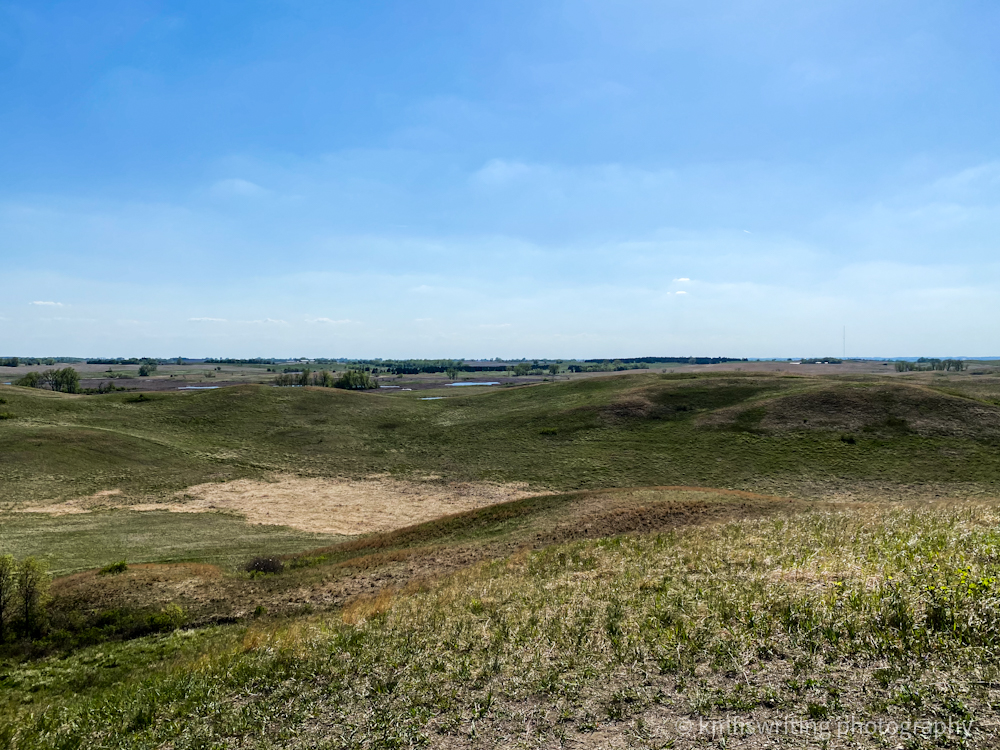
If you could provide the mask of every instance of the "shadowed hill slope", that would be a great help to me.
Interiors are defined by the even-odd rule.
[[[991,441],[1000,440],[1000,407],[966,397],[942,393],[920,385],[868,383],[847,383],[819,386],[803,392],[761,399],[749,406],[745,403],[713,412],[700,422],[703,426],[753,429],[774,433],[821,431],[840,431],[882,436],[905,433],[929,437],[954,437]]]

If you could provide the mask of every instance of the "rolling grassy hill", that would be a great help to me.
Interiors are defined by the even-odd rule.
[[[799,495],[821,495],[853,486],[958,483],[993,488],[1000,479],[1000,408],[987,397],[972,398],[895,380],[860,382],[726,373],[704,376],[641,375],[545,384],[424,401],[406,394],[387,396],[319,389],[283,389],[247,385],[201,393],[153,395],[140,402],[136,396],[61,396],[25,389],[1,388],[8,418],[0,421],[0,502],[20,506],[120,488],[127,498],[162,496],[197,483],[283,472],[315,476],[363,476],[372,472],[431,473],[450,479],[521,481],[552,490],[655,485],[700,485]]]
[[[324,390],[244,386],[200,393],[78,397],[0,388],[0,500],[10,509],[117,489],[124,503],[161,497],[203,482],[292,472],[306,476],[429,475],[448,480],[524,481],[549,492],[385,533],[340,540],[278,527],[250,527],[238,516],[108,511],[55,518],[36,513],[0,513],[0,542],[24,554],[40,543],[56,550],[73,570],[136,554],[147,562],[110,576],[88,569],[54,581],[50,636],[33,651],[12,651],[0,665],[0,744],[14,748],[403,747],[655,747],[720,746],[722,736],[691,735],[692,720],[832,722],[893,720],[898,733],[827,736],[827,746],[988,747],[999,704],[1000,609],[996,489],[1000,474],[1000,385],[958,377],[929,382],[718,373],[704,376],[639,375],[455,394],[436,400]],[[241,573],[236,562],[252,552],[281,556],[284,570],[271,576]],[[899,735],[898,727],[920,721],[931,729]]]

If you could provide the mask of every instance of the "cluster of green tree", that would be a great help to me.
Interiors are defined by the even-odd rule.
[[[279,374],[272,383],[277,386],[311,386],[329,387],[353,390],[365,390],[378,388],[377,382],[370,373],[362,370],[348,370],[341,373],[339,377],[327,370],[313,372],[307,368],[298,373]]]
[[[44,626],[49,580],[44,568],[35,558],[27,557],[19,563],[10,555],[0,555],[0,644],[17,635],[30,638],[39,634]]]
[[[10,555],[0,555],[0,655],[18,653],[23,655],[40,656],[58,649],[66,649],[174,630],[186,623],[188,615],[175,603],[158,610],[102,609],[92,612],[82,612],[49,596],[50,578],[42,564],[30,556],[19,563]],[[99,575],[116,575],[128,571],[126,561],[119,561],[100,569]]]
[[[16,357],[7,357],[3,358],[0,358],[0,366],[7,367],[18,367],[20,363],[20,358]]]
[[[825,358],[809,358],[800,360],[801,364],[842,364],[842,360],[834,357],[827,357]]]
[[[33,371],[26,374],[13,382],[14,385],[26,387],[41,388],[48,388],[54,391],[73,393],[79,393],[79,376],[76,370],[70,367],[59,369],[51,369],[40,373]]]
[[[601,359],[588,359],[583,361],[588,364],[659,364],[671,363],[686,364],[717,364],[731,362],[747,361],[747,358],[707,357],[638,357],[636,358],[626,358],[613,360]]]
[[[140,377],[145,377],[150,375],[157,370],[158,364],[156,361],[145,361],[140,365],[138,373]]]
[[[332,387],[353,390],[366,390],[378,387],[377,381],[367,372],[356,370],[347,370],[332,382]],[[327,386],[326,377],[329,373],[323,370],[324,381],[322,385]]]
[[[921,357],[916,362],[904,361],[897,361],[894,363],[896,372],[923,371],[963,371],[966,367],[964,362],[960,360],[928,358]]]
[[[649,364],[637,363],[626,363],[619,361],[605,362],[586,365],[574,364],[569,365],[567,369],[571,372],[605,372],[622,371],[648,368]]]
[[[304,386],[310,384],[310,374],[309,370],[304,370],[298,374],[294,372],[290,373],[279,374],[273,381],[273,385],[285,387],[296,386]]]
[[[506,370],[514,376],[539,375],[543,375],[547,373],[554,376],[561,370],[560,365],[556,363],[546,365],[535,362],[533,363],[521,362],[513,366],[507,366]]]
[[[208,364],[252,365],[273,365],[277,363],[275,359],[257,358],[244,359],[224,358],[208,358],[202,361]]]

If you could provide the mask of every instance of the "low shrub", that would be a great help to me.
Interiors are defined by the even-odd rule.
[[[126,560],[120,560],[104,567],[99,570],[98,574],[103,576],[110,575],[117,575],[125,572],[129,569]]]
[[[244,567],[244,571],[254,574],[274,574],[282,572],[284,568],[284,564],[281,560],[275,557],[269,557],[257,556],[248,561]]]

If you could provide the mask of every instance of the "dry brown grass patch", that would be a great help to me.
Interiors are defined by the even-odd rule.
[[[350,536],[367,533],[388,531],[448,515],[534,495],[526,483],[506,483],[441,482],[436,476],[407,481],[378,475],[362,479],[314,478],[280,475],[267,480],[243,480],[195,485],[173,496],[169,501],[126,504],[113,500],[121,491],[109,490],[57,504],[22,509],[22,511],[57,515],[89,512],[96,509],[123,508],[135,511],[167,511],[188,513],[227,512],[241,514],[249,523],[286,526],[306,531]]]
[[[373,596],[360,596],[349,603],[341,610],[341,618],[344,623],[350,625],[358,624],[389,610],[396,596],[396,592],[390,588],[386,588]]]

